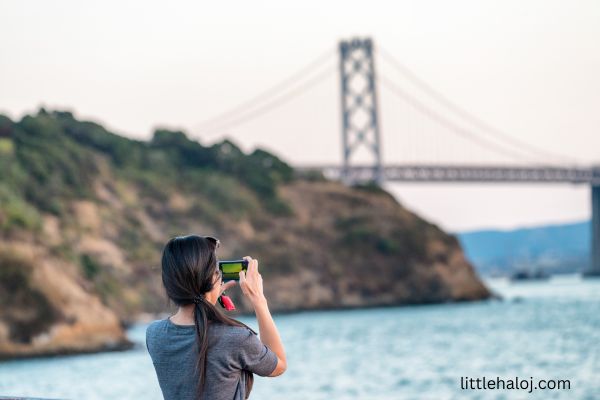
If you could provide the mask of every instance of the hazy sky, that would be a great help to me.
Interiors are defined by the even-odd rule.
[[[338,40],[366,35],[448,98],[490,124],[520,140],[575,159],[578,164],[600,163],[600,2],[596,1],[361,1],[229,1],[225,2],[177,1],[0,1],[0,111],[16,119],[42,106],[73,109],[77,117],[96,120],[119,134],[148,139],[156,125],[193,131],[204,144],[220,139],[225,133],[247,150],[260,145],[296,164],[341,162],[339,87],[334,49]],[[510,227],[581,220],[590,217],[589,187],[568,185],[395,184],[390,186],[401,202],[447,230],[461,230],[488,227]],[[406,105],[389,91],[379,88],[383,155],[386,162],[406,162],[415,149],[431,146],[427,135],[434,135],[437,155],[454,145],[459,158],[479,151],[452,140],[452,133],[435,134],[428,122],[411,115]],[[332,57],[323,67],[331,72],[321,83],[283,105],[251,121],[209,134],[198,129],[200,123],[250,98],[287,77],[329,49]],[[377,59],[378,72],[403,86],[407,84],[395,69]]]

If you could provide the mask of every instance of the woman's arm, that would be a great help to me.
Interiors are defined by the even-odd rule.
[[[276,368],[269,376],[277,376],[282,374],[286,370],[287,366],[285,353],[283,345],[267,304],[266,297],[264,300],[253,303],[255,312],[259,326],[259,332],[261,341],[277,355],[278,361]]]
[[[240,277],[240,286],[244,295],[246,295],[253,305],[258,322],[260,339],[263,343],[277,355],[278,360],[277,365],[274,370],[269,376],[277,376],[282,374],[286,370],[287,366],[285,352],[279,333],[269,310],[267,300],[263,293],[263,286],[262,277],[258,271],[258,261],[249,257],[243,257],[249,261],[247,272],[242,271],[239,273]]]

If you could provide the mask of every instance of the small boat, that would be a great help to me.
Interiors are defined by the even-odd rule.
[[[520,270],[513,273],[510,277],[510,281],[518,281],[539,280],[548,280],[551,276],[542,269],[537,269],[535,270]]]

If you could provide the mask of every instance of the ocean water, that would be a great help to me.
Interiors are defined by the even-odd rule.
[[[543,282],[512,283],[501,280],[487,281],[489,286],[504,297],[502,301],[301,313],[274,316],[287,351],[288,371],[278,378],[256,377],[251,399],[287,399],[291,400],[336,399],[600,399],[600,280],[584,280],[570,275]],[[162,399],[152,364],[144,345],[145,325],[137,325],[128,332],[138,346],[131,351],[14,361],[0,363],[0,395],[77,399]],[[570,380],[570,390],[485,390],[461,389],[461,377],[513,380]],[[255,320],[243,317],[245,322],[257,329]]]

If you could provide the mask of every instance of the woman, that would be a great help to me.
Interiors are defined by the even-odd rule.
[[[165,400],[186,400],[190,399],[242,400],[248,398],[253,385],[253,373],[263,376],[279,376],[286,370],[286,357],[280,337],[269,310],[263,291],[262,277],[258,271],[258,261],[249,257],[244,257],[248,262],[247,272],[241,271],[239,283],[243,293],[252,304],[258,321],[260,340],[254,330],[242,323],[225,315],[215,304],[224,291],[236,285],[236,281],[230,281],[224,284],[217,263],[216,249],[220,246],[216,238],[190,235],[169,239],[162,253],[162,279],[168,298],[178,306],[177,313],[163,320],[154,321],[146,330],[146,344],[154,365],[160,386]]]

